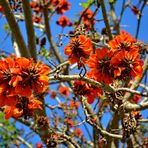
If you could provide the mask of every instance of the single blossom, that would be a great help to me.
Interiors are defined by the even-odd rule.
[[[83,35],[79,35],[78,37],[73,37],[70,39],[70,43],[65,47],[64,52],[65,54],[69,56],[69,61],[71,64],[78,63],[78,66],[81,62],[85,62],[88,58],[91,52],[92,52],[92,48],[91,39]]]
[[[64,16],[61,16],[57,21],[56,23],[62,27],[63,27],[63,28],[67,26],[71,26],[72,24],[68,17]]]
[[[114,39],[113,39],[110,41],[109,42],[110,48],[111,46],[111,51],[119,53],[117,52],[124,50],[128,51],[133,50],[137,51],[139,50],[138,45],[137,47],[134,43],[136,42],[136,39],[128,33],[122,30],[119,35],[115,36]]]
[[[110,66],[113,71],[115,79],[116,78],[122,79],[131,78],[138,78],[142,76],[143,68],[142,70],[143,62],[140,58],[140,54],[138,52],[134,51],[129,51],[129,52],[125,50],[122,51],[113,56],[110,62]]]
[[[59,89],[59,93],[65,96],[68,96],[69,94],[69,90],[67,86],[60,86]]]
[[[90,71],[88,72],[91,77],[100,82],[108,83],[106,84],[112,83],[112,78],[110,66],[110,61],[112,56],[112,52],[111,52],[106,48],[104,47],[100,49],[96,49],[96,53],[95,54],[91,54],[89,59],[88,60],[86,64],[87,64],[90,69]]]
[[[92,104],[94,102],[95,98],[100,97],[98,96],[102,95],[102,90],[100,88],[96,88],[95,86],[88,84],[87,83],[83,81],[75,80],[73,86],[73,90],[75,94],[85,96],[87,98],[87,102],[90,104]]]

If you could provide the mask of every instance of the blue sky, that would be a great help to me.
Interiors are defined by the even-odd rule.
[[[121,29],[125,30],[134,36],[135,36],[136,29],[137,25],[137,19],[135,15],[131,12],[130,8],[127,8],[122,20],[121,25],[126,26]],[[5,19],[1,15],[0,24],[0,49],[3,49],[7,51],[8,52],[13,52],[12,46],[11,43],[11,38],[9,37],[5,39],[5,38],[7,35],[6,31],[3,30],[4,25],[7,23]],[[148,7],[145,7],[144,12],[143,10],[141,25],[139,33],[139,37],[138,39],[148,43],[148,28],[147,30],[148,22]],[[75,19],[78,19],[78,16],[79,12],[83,10],[79,3],[82,2],[86,2],[86,0],[69,0],[69,1],[71,4],[71,9],[64,14],[70,18],[73,23]],[[55,23],[60,16],[55,14],[52,18],[50,23],[51,23],[53,37],[56,42],[57,40],[58,34],[62,31],[61,27],[56,25],[55,24]],[[106,127],[111,116],[110,113],[108,113],[102,118],[102,122],[103,122]],[[117,16],[117,18],[121,8],[121,1],[119,0],[118,1],[115,8],[116,8]],[[64,39],[63,41],[64,45],[58,49],[61,54],[63,54],[63,49],[66,43],[68,43],[69,40],[68,39]],[[21,25],[21,31],[23,34],[26,39],[26,35],[24,24],[23,22],[18,23]],[[101,22],[96,25],[97,30],[100,31],[104,27],[104,23],[102,22]],[[30,140],[35,144],[35,143],[39,142],[39,137],[36,137]],[[98,10],[99,14],[96,17],[96,19],[102,19],[101,10]],[[72,27],[68,28],[65,28],[63,33],[67,33],[66,34],[72,29]],[[148,110],[146,110],[143,112],[143,116],[146,117],[148,112]],[[26,133],[29,132],[29,129],[25,127],[24,128],[26,129]],[[134,0],[134,4],[138,2],[138,0]],[[22,125],[18,124],[18,127],[22,127]],[[42,33],[38,32],[37,32],[38,35]],[[91,7],[92,10],[95,8]],[[83,130],[83,126],[81,126],[82,128]]]

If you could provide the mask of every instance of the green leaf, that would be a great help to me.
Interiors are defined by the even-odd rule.
[[[6,32],[10,32],[10,29],[9,24],[5,24],[3,27],[3,28]]]
[[[86,2],[81,2],[80,4],[83,8],[87,9],[85,8],[89,8],[88,7],[93,1],[94,0],[89,0]]]
[[[118,1],[116,0],[109,0],[109,3],[112,3],[114,4]]]

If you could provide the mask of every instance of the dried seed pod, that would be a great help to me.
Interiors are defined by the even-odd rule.
[[[134,116],[128,113],[129,114],[125,114],[122,121],[123,133],[123,139],[129,138],[130,135],[136,132],[137,126],[137,122]]]

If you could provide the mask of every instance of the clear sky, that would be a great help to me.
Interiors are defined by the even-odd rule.
[[[127,8],[126,13],[125,11],[121,25],[123,26],[122,29],[125,30],[134,36],[135,36],[137,24],[137,19],[135,15],[132,12],[130,8]],[[8,52],[13,52],[12,46],[11,44],[11,40],[10,36],[7,36],[7,32],[3,29],[5,24],[7,23],[6,21],[0,13],[0,49],[5,50]],[[142,14],[141,26],[140,28],[139,35],[138,39],[148,43],[148,7],[145,7],[145,8]],[[78,19],[78,15],[83,9],[81,5],[80,7],[80,2],[86,2],[86,0],[68,0],[71,4],[71,9],[64,14],[70,18],[73,23],[74,21],[74,20]],[[57,42],[57,37],[59,33],[61,33],[62,30],[60,26],[55,25],[57,20],[60,16],[60,15],[55,14],[52,18],[50,23],[51,23],[53,37]],[[118,1],[115,7],[117,16],[117,18],[119,14],[121,9],[121,0],[118,0]],[[106,126],[110,118],[110,114],[108,112],[102,119],[102,121],[104,124]],[[102,31],[100,30],[104,27],[104,23],[102,22],[96,24],[97,31]],[[64,43],[62,47],[59,48],[59,51],[62,55],[63,53],[63,49],[66,43],[68,43],[69,39],[64,39],[63,42]],[[25,28],[23,22],[20,22],[21,27],[21,31],[23,34],[26,39],[25,33],[26,35]],[[68,27],[64,29],[63,33],[67,34],[71,29],[72,31],[72,27]],[[36,137],[30,140],[35,144],[35,143],[39,142],[39,137]],[[98,19],[102,19],[101,10],[97,11],[99,12],[97,16],[94,18]],[[144,117],[146,117],[148,112],[146,109],[143,113]],[[29,129],[23,126],[23,128],[27,129],[25,133],[29,132]],[[135,2],[132,4],[135,4],[139,1],[137,0],[132,0]],[[18,127],[22,128],[22,125],[18,123]],[[37,33],[38,35],[42,33],[38,31]],[[95,8],[91,7],[91,11],[92,10]],[[81,126],[82,128],[83,130],[83,126]]]

